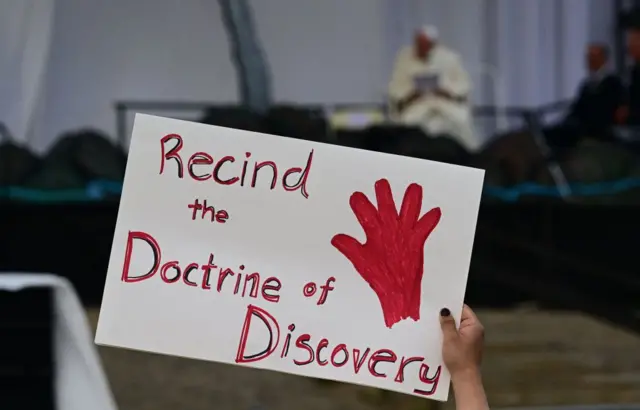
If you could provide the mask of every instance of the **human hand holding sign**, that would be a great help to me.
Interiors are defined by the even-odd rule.
[[[454,376],[467,372],[475,372],[479,370],[481,362],[483,349],[484,333],[483,327],[474,312],[466,305],[464,305],[459,328],[456,328],[455,320],[448,309],[441,309],[440,318],[443,334],[443,359],[453,378]]]
[[[474,312],[465,304],[461,316],[460,327],[456,327],[455,320],[448,309],[444,308],[440,313],[440,319],[443,335],[442,357],[450,373],[456,400],[456,409],[461,410],[488,410],[489,408],[481,377],[480,368],[484,344],[484,329]]]
[[[345,234],[335,235],[331,242],[353,265],[356,270],[375,292],[378,298],[383,312],[385,325],[389,328],[400,321],[409,318],[419,321],[424,259],[424,246],[428,238],[441,219],[441,208],[433,208],[421,217],[423,193],[420,185],[413,183],[407,186],[399,213],[396,207],[389,182],[384,178],[375,182],[375,193],[378,207],[376,208],[362,192],[356,192],[351,195],[350,205],[366,236],[366,241],[362,244],[352,237]]]
[[[437,308],[455,306],[457,320],[467,279],[485,171],[481,170],[378,153],[148,115],[137,114],[132,132],[130,154],[105,284],[103,301],[95,340],[97,344],[269,370],[372,387],[442,401],[449,396],[451,374],[446,369],[441,350]],[[389,95],[396,103],[412,89],[402,78],[399,89]],[[216,312],[203,323],[188,312]],[[353,308],[361,298],[366,307]]]

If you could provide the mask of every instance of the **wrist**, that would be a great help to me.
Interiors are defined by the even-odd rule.
[[[457,409],[468,410],[489,410],[489,407],[483,385],[479,366],[476,366],[452,373],[452,380],[453,388]]]
[[[456,372],[451,373],[451,379],[455,389],[456,386],[482,384],[482,378],[479,366],[474,366],[454,371]]]

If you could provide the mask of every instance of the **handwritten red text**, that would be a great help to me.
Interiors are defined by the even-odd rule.
[[[205,220],[210,220],[210,222],[214,222],[222,224],[226,223],[229,218],[229,215],[227,211],[223,209],[218,209],[208,204],[206,198],[201,204],[197,197],[194,202],[188,205],[188,207],[191,211],[191,219],[196,220],[200,215],[200,219]]]
[[[174,164],[173,169],[179,178],[183,178],[186,173],[192,180],[202,182],[211,180],[221,185],[233,185],[248,186],[254,189],[259,181],[259,174],[263,178],[269,178],[269,186],[272,191],[279,185],[286,191],[293,192],[299,190],[303,197],[308,198],[309,194],[306,185],[312,165],[314,153],[313,149],[309,154],[304,168],[296,167],[289,168],[282,172],[274,161],[267,160],[260,162],[256,161],[250,166],[251,153],[247,151],[241,165],[235,164],[237,160],[236,156],[225,155],[214,161],[214,156],[206,152],[196,152],[184,159],[181,152],[184,145],[183,138],[177,134],[170,134],[160,139],[161,149],[160,175],[164,174],[170,161]]]
[[[276,352],[284,359],[291,356],[294,364],[298,366],[316,365],[321,366],[329,365],[338,368],[348,365],[348,369],[355,374],[364,371],[377,378],[392,378],[397,383],[404,383],[407,376],[417,377],[424,387],[420,389],[416,388],[413,392],[420,395],[429,396],[436,392],[441,372],[441,365],[434,370],[424,362],[425,358],[421,356],[404,356],[400,357],[391,349],[380,349],[374,350],[370,347],[350,347],[343,343],[332,344],[328,339],[322,337],[314,338],[309,333],[303,333],[294,338],[295,324],[291,324],[287,327],[288,331],[283,340],[281,336],[281,327],[277,319],[266,310],[253,305],[248,305],[235,360],[238,363],[248,363],[262,361]],[[265,341],[265,346],[263,350],[258,352],[247,352],[247,341],[254,321],[265,327],[269,336]]]
[[[317,301],[317,305],[324,305],[327,299],[329,292],[335,290],[335,287],[331,285],[337,280],[332,276],[327,279],[325,284],[320,286],[321,291]],[[318,287],[315,282],[309,282],[303,286],[302,292],[305,297],[310,298],[316,294]]]
[[[241,264],[238,268],[220,267],[214,263],[214,254],[211,252],[206,263],[186,262],[181,263],[176,260],[163,260],[161,247],[157,240],[147,232],[130,231],[128,235],[121,280],[127,283],[141,282],[152,278],[159,273],[161,280],[168,284],[182,283],[184,285],[209,290],[214,289],[219,293],[225,291],[244,297],[258,298],[259,294],[265,301],[276,303],[281,299],[279,293],[282,287],[281,281],[275,277],[269,277],[263,281],[259,273],[255,272],[248,274],[244,272],[245,266]],[[131,262],[134,250],[134,241],[143,246],[148,246],[154,254],[146,273],[135,275],[131,273]]]

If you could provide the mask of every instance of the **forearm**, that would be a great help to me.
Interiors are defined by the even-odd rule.
[[[470,79],[462,67],[457,67],[445,73],[441,84],[442,88],[451,95],[459,99],[467,99],[471,91],[472,86],[471,85]]]
[[[452,375],[452,381],[456,405],[456,410],[489,410],[489,407],[482,381],[481,373],[479,369],[475,369]]]
[[[395,100],[391,100],[391,104],[393,109],[399,113],[403,111],[408,107],[413,104],[416,100],[420,98],[420,94],[414,91],[409,94],[403,97]]]
[[[395,87],[394,91],[389,93],[390,100],[396,104],[401,104],[399,105],[405,104],[410,101],[414,94],[415,94],[415,90],[409,84],[403,84]]]

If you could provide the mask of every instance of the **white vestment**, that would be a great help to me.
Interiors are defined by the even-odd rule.
[[[435,45],[426,61],[416,58],[413,47],[407,47],[401,50],[397,57],[388,92],[392,107],[390,111],[392,121],[407,125],[417,125],[421,127],[430,135],[447,134],[457,139],[460,144],[471,151],[478,149],[481,144],[474,132],[472,112],[469,97],[471,86],[469,77],[462,65],[461,58],[453,51],[441,45]],[[414,92],[416,85],[416,80],[431,75],[436,76],[439,88],[465,101],[452,101],[444,97],[438,96],[428,92],[410,104],[399,113],[396,108],[397,103],[405,99]]]

